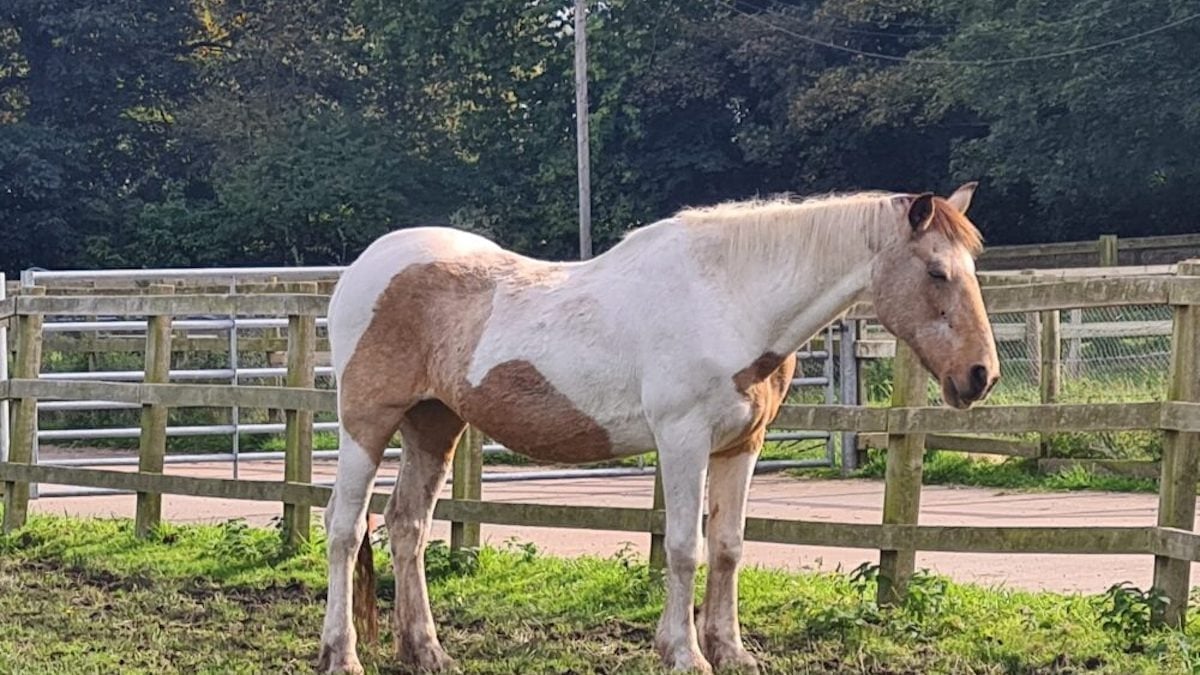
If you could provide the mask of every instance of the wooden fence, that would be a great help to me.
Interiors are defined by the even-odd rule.
[[[1200,255],[1200,234],[1183,234],[1179,235],[1119,238],[1115,235],[1102,235],[1097,240],[1002,246],[989,246],[979,259],[980,270],[1001,270],[1025,268],[1054,268],[1125,265],[1152,265],[1173,263]]]
[[[1188,597],[1190,562],[1200,561],[1200,537],[1193,531],[1200,448],[1200,386],[1197,362],[1200,348],[1200,261],[1181,263],[1174,275],[1041,280],[985,288],[985,299],[992,313],[1053,312],[1078,308],[1159,304],[1173,307],[1173,353],[1168,397],[1164,402],[1066,405],[983,406],[966,412],[927,406],[926,376],[911,351],[901,345],[896,354],[894,397],[891,408],[817,405],[785,406],[773,426],[782,429],[885,434],[888,448],[883,516],[879,525],[750,518],[745,529],[748,540],[793,544],[874,549],[881,551],[880,601],[893,602],[904,596],[918,550],[987,553],[1143,554],[1154,557],[1154,585],[1170,600],[1154,619],[1176,625],[1182,621]],[[290,547],[309,535],[311,507],[325,505],[331,490],[311,484],[312,415],[335,410],[335,393],[313,387],[314,322],[327,308],[328,298],[311,285],[279,294],[172,294],[164,288],[149,288],[150,294],[49,296],[36,286],[0,303],[0,316],[14,323],[18,349],[10,380],[0,382],[0,398],[12,401],[10,459],[0,465],[5,501],[3,530],[10,533],[25,523],[31,482],[138,491],[137,530],[144,535],[160,520],[160,494],[281,502],[285,543]],[[927,435],[964,433],[1093,432],[1152,428],[1165,434],[1156,527],[982,527],[919,525],[923,451]],[[175,407],[233,407],[286,409],[285,480],[279,481],[235,480],[164,475],[166,410]],[[171,317],[211,315],[289,316],[287,387],[177,384],[167,383],[164,354],[171,353]],[[453,498],[437,502],[435,517],[452,522],[454,546],[478,544],[480,523],[644,532],[659,541],[665,526],[660,494],[648,509],[481,502],[480,433],[467,433],[454,462]],[[34,465],[34,417],[39,399],[116,401],[142,405],[140,464],[137,472]],[[88,316],[149,316],[144,383],[38,380],[42,351],[42,322],[45,315]],[[381,513],[387,496],[375,494],[370,509]],[[859,307],[858,316],[870,316],[870,307]],[[651,562],[661,562],[660,548]]]

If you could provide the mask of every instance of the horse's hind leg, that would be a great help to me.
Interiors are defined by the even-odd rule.
[[[399,425],[403,409],[376,406],[370,411],[344,411],[337,470],[333,492],[325,511],[329,576],[326,611],[317,671],[328,673],[362,673],[362,668],[356,652],[356,632],[353,621],[353,612],[373,611],[373,603],[368,607],[353,607],[351,597],[354,575],[353,563],[367,534],[366,517],[370,494],[379,465],[388,441]],[[369,434],[359,434],[363,442],[359,442],[345,430],[352,413],[358,419],[370,419]],[[369,588],[371,601],[375,589]],[[363,580],[367,584],[374,585],[372,580]]]
[[[439,401],[423,401],[406,414],[400,428],[403,439],[403,451],[399,475],[385,514],[395,574],[395,608],[393,632],[397,657],[400,661],[424,671],[445,670],[454,664],[439,644],[429,604],[423,558],[436,499],[444,486],[457,442],[466,426],[461,418]]]

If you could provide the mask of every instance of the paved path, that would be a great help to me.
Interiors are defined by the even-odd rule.
[[[921,523],[933,525],[1041,526],[1152,526],[1155,522],[1157,496],[1144,494],[1084,493],[1025,493],[976,488],[926,487],[922,499]],[[919,553],[917,564],[961,581],[1028,589],[1099,592],[1116,582],[1129,581],[1145,589],[1151,582],[1153,561],[1150,556],[1100,556]],[[756,476],[750,496],[749,515],[857,523],[879,523],[883,490],[882,482],[859,480],[801,480],[779,475]],[[485,483],[482,496],[490,501],[645,507],[652,503],[652,477]],[[628,544],[644,555],[648,549],[649,535],[626,533],[483,525],[484,540],[500,545],[510,538],[533,542],[543,551],[559,555],[610,555]],[[793,569],[852,569],[865,561],[877,561],[878,554],[873,551],[780,545],[751,542],[746,545],[746,564]],[[267,524],[280,513],[280,506],[268,503],[165,496],[163,517],[172,522],[214,522],[240,517],[257,524]],[[132,517],[134,509],[133,495],[40,498],[32,508],[39,512]],[[280,479],[283,471],[280,462],[242,464],[241,478]],[[230,477],[229,465],[169,465],[168,473]],[[334,465],[323,461],[314,467],[314,481],[332,480]],[[435,522],[433,538],[448,539],[448,524]],[[380,478],[395,476],[394,466],[385,466]],[[44,493],[65,489],[58,486],[43,486]]]

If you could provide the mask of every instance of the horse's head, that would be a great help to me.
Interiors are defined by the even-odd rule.
[[[895,201],[904,223],[904,236],[881,252],[872,271],[871,291],[877,315],[883,326],[911,347],[941,386],[944,402],[962,410],[987,397],[999,377],[999,363],[993,334],[975,272],[974,258],[980,251],[979,233],[965,215],[976,185],[970,182],[945,199],[928,194],[898,196]]]

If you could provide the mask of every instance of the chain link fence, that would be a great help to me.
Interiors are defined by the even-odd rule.
[[[1171,351],[1171,308],[1164,306],[1129,306],[1060,311],[1058,367],[1060,371],[1058,392],[1054,399],[1060,403],[1109,403],[1159,401],[1165,398]],[[1048,318],[1040,314],[1009,314],[994,317],[1003,378],[989,402],[995,404],[1038,403],[1041,399],[1042,368],[1054,367],[1053,355],[1045,354],[1042,335],[1048,328],[1042,324]],[[1128,431],[1085,434],[1061,434],[1046,439],[1050,456],[1126,459],[1157,459],[1161,453],[1161,434],[1145,431]]]
[[[1059,316],[1059,386],[1055,401],[1059,403],[1107,403],[1160,401],[1165,398],[1170,364],[1172,317],[1170,306],[1129,306],[1060,311]],[[1042,401],[1042,368],[1054,366],[1054,354],[1044,354],[1043,331],[1053,329],[1042,325],[1049,317],[1037,312],[991,315],[1001,366],[1002,379],[984,405],[1010,405],[1035,404]],[[1047,442],[1050,456],[1125,459],[1159,459],[1162,440],[1157,432],[1129,431],[1080,434],[1062,434],[1043,439],[1033,434],[1024,439]],[[891,358],[869,359],[863,365],[863,392],[867,405],[887,405],[891,395]],[[868,325],[865,338],[878,341],[892,338],[877,324]],[[931,406],[942,404],[939,386],[931,378],[929,392]]]

